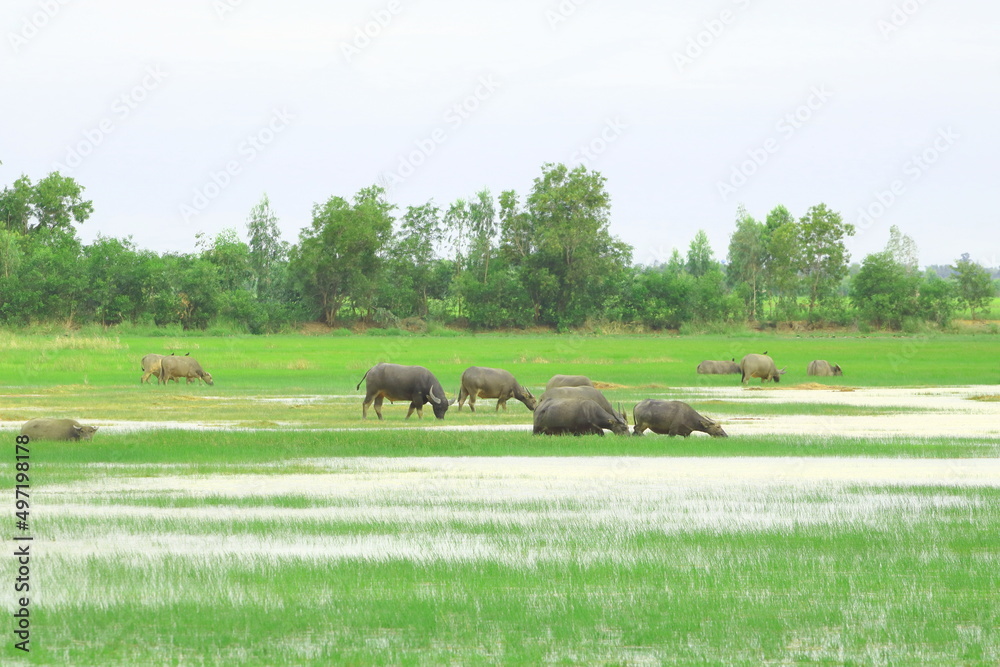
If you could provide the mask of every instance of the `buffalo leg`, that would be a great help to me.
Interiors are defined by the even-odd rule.
[[[381,409],[383,402],[384,397],[381,395],[379,395],[375,398],[373,406],[377,415],[379,420],[383,420],[383,417]]]

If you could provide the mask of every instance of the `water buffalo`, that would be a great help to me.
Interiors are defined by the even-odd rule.
[[[535,409],[537,402],[535,398],[528,389],[519,384],[511,373],[502,369],[482,367],[470,367],[463,372],[461,379],[461,386],[458,398],[458,410],[462,408],[464,401],[468,398],[470,408],[474,413],[476,398],[497,398],[496,411],[502,407],[506,411],[506,403],[508,399],[513,398],[520,401],[531,411]]]
[[[608,412],[592,400],[569,398],[543,400],[536,408],[533,417],[533,433],[548,435],[577,435],[594,434],[603,436],[605,428],[618,435],[627,435],[629,426],[620,416]]]
[[[694,431],[704,432],[714,437],[728,437],[720,425],[713,421],[702,416],[687,404],[680,401],[670,401],[655,399],[644,399],[633,408],[634,427],[632,435],[639,436],[647,429],[655,433],[687,437]]]
[[[429,370],[421,366],[406,366],[388,363],[380,363],[367,371],[355,389],[359,389],[361,382],[366,382],[366,394],[363,404],[363,418],[367,418],[368,407],[374,402],[374,408],[379,420],[383,419],[381,408],[384,398],[388,398],[390,402],[408,400],[410,404],[406,417],[408,419],[415,409],[421,419],[423,404],[431,402],[436,419],[443,419],[448,408],[449,402],[440,383]]]
[[[32,440],[90,440],[98,427],[94,426],[85,426],[72,419],[35,418],[25,423],[20,431],[21,435],[26,435]]]
[[[141,360],[141,369],[143,372],[140,383],[146,383],[152,375],[159,375],[160,367],[160,361],[166,355],[156,354],[146,354]]]
[[[159,383],[166,384],[169,380],[184,377],[189,385],[194,380],[204,380],[209,386],[214,384],[211,374],[205,372],[199,362],[191,357],[163,356],[160,361]]]
[[[617,412],[601,391],[591,386],[558,386],[547,390],[543,395],[540,402],[544,402],[556,399],[565,399],[592,400],[605,410],[613,415],[621,415],[622,419],[625,420],[624,413]]]
[[[742,376],[741,383],[748,384],[749,380],[754,377],[760,378],[762,383],[769,380],[780,382],[780,376],[786,373],[786,369],[777,370],[773,359],[765,355],[753,354],[748,354],[741,360],[740,365]]]
[[[587,386],[594,386],[592,381],[588,377],[581,375],[554,375],[547,383],[545,387],[546,391],[554,387]]]
[[[152,353],[144,356],[141,361],[141,366],[144,373],[141,378],[141,383],[146,383],[152,375],[159,376],[161,361],[166,355]],[[173,378],[174,383],[178,382],[178,378]]]
[[[842,368],[838,365],[831,365],[827,360],[815,360],[809,363],[807,373],[810,376],[843,376]]]
[[[741,374],[740,366],[733,360],[704,360],[697,366],[697,374]]]

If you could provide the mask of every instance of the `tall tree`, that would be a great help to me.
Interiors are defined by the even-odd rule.
[[[693,277],[698,278],[707,273],[717,266],[709,240],[706,233],[702,230],[698,230],[689,247],[687,255],[687,270]]]
[[[571,170],[561,164],[545,164],[542,176],[536,178],[526,206],[534,236],[532,244],[537,250],[528,258],[521,277],[534,283],[537,294],[550,314],[549,321],[560,326],[580,325],[588,316],[600,311],[610,286],[616,283],[631,261],[631,247],[612,236],[609,231],[610,201],[602,175],[581,165]]]
[[[869,255],[864,259],[860,270],[851,281],[851,299],[861,318],[876,327],[888,326],[894,329],[900,329],[905,318],[916,315],[919,277],[896,260],[890,250]]]
[[[335,323],[339,311],[348,299],[363,308],[370,305],[370,298],[375,282],[381,278],[380,271],[383,259],[383,251],[392,231],[393,221],[391,213],[394,207],[386,201],[384,188],[374,186],[358,191],[353,204],[339,197],[331,197],[324,205],[314,204],[312,225],[301,231],[299,244],[291,250],[290,269],[304,295],[314,306],[317,312],[328,325]]]
[[[770,294],[778,300],[774,305],[775,315],[782,314],[791,316],[796,309],[796,299],[799,291],[802,256],[799,238],[799,225],[794,220],[790,220],[771,230],[767,236],[767,259],[765,267],[765,280]]]
[[[34,184],[24,174],[10,187],[6,187],[0,194],[0,224],[13,231],[24,233],[45,229],[73,232],[72,223],[83,223],[93,213],[93,203],[82,196],[84,188],[72,178],[63,176],[58,172],[54,172]]]
[[[276,296],[274,292],[281,273],[279,267],[286,261],[288,253],[288,243],[281,240],[277,216],[272,207],[266,192],[258,203],[250,212],[246,223],[249,242],[249,262],[252,272],[254,289],[258,299],[263,300]]]
[[[845,236],[853,236],[855,230],[853,225],[844,223],[840,214],[829,209],[822,203],[810,208],[799,223],[800,239],[802,254],[802,272],[808,295],[808,313],[812,314],[817,303],[833,293],[847,273],[850,255],[844,243]]]
[[[885,250],[888,251],[896,262],[904,267],[909,271],[916,272],[918,269],[918,252],[916,243],[912,238],[902,233],[896,225],[890,226],[890,237]]]
[[[736,229],[731,237],[729,246],[727,272],[731,285],[746,285],[742,290],[747,308],[747,317],[751,320],[757,320],[758,303],[764,292],[764,270],[767,257],[766,226],[752,218],[741,204],[737,214]]]
[[[982,311],[987,309],[997,290],[988,271],[976,262],[971,261],[968,253],[964,253],[952,268],[954,272],[951,279],[955,281],[955,292],[959,301],[969,308],[973,319],[975,319],[977,310]]]

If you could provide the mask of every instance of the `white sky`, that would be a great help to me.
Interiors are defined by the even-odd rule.
[[[402,208],[433,200],[442,208],[485,187],[527,194],[545,162],[585,163],[605,175],[612,198],[612,232],[634,246],[636,262],[665,261],[674,246],[685,252],[698,229],[706,230],[718,258],[725,259],[738,203],[760,220],[778,203],[798,217],[821,201],[864,229],[848,242],[853,262],[883,248],[893,223],[918,243],[921,264],[951,263],[964,251],[986,266],[1000,266],[1000,216],[994,201],[1000,140],[1000,4],[979,0],[797,0],[728,0],[676,2],[585,0],[474,2],[443,0],[342,1],[278,0],[6,0],[0,19],[0,186],[25,173],[36,180],[58,168],[83,184],[96,212],[80,229],[81,238],[131,235],[139,247],[163,251],[192,251],[197,231],[212,235],[229,226],[243,231],[248,212],[267,191],[289,242],[310,222],[312,205],[378,182],[389,183],[391,200]],[[356,38],[367,25],[373,35],[367,45]]]

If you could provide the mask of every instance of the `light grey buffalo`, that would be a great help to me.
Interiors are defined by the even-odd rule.
[[[188,384],[197,380],[202,380],[209,385],[214,385],[212,375],[206,372],[198,361],[192,357],[165,356],[160,359],[159,383],[164,384],[173,379],[186,378]]]
[[[654,399],[645,399],[636,405],[633,410],[634,426],[632,435],[639,436],[647,429],[658,434],[666,434],[672,437],[678,435],[686,437],[695,431],[703,432],[715,437],[729,437],[719,424],[701,415],[687,404],[683,402]]]
[[[470,367],[463,372],[461,379],[461,386],[458,398],[458,409],[461,410],[465,400],[468,399],[470,408],[474,413],[476,398],[497,399],[496,411],[502,407],[506,411],[506,402],[511,398],[521,401],[529,410],[534,411],[537,401],[530,391],[519,383],[510,372],[502,369],[483,367]]]
[[[149,379],[152,375],[159,375],[161,359],[166,355],[156,354],[146,354],[141,360],[141,369],[143,372],[141,379],[141,383],[147,383]]]
[[[742,383],[747,384],[752,377],[760,378],[762,383],[769,380],[780,382],[780,376],[786,373],[785,369],[778,370],[774,361],[766,355],[754,354],[748,354],[740,361],[740,368],[742,375]]]
[[[838,365],[831,365],[827,360],[814,360],[808,364],[807,374],[810,376],[843,376],[842,368]]]
[[[416,409],[419,418],[422,418],[423,405],[430,402],[436,418],[443,419],[448,408],[449,402],[440,383],[429,370],[421,366],[409,366],[387,363],[380,363],[367,371],[355,389],[360,388],[361,381],[366,383],[366,394],[363,404],[363,418],[367,418],[368,407],[374,402],[374,408],[379,420],[383,419],[381,408],[384,399],[388,398],[390,402],[409,400],[410,404],[406,417],[408,419]]]
[[[741,374],[740,366],[733,360],[704,360],[697,366],[697,374]]]
[[[72,419],[36,418],[27,422],[22,426],[20,434],[28,436],[32,440],[90,440],[99,427],[93,426],[85,426]]]
[[[554,387],[589,386],[594,387],[593,383],[588,377],[581,375],[554,375],[547,383],[545,387],[546,391]]]
[[[538,435],[581,435],[594,434],[603,436],[605,429],[610,430],[617,435],[628,435],[628,425],[622,417],[607,411],[595,402],[591,400],[571,398],[561,398],[542,401],[536,408],[533,415],[533,434]]]
[[[623,412],[616,411],[608,399],[604,396],[602,392],[592,386],[557,386],[549,389],[543,394],[540,403],[552,400],[559,399],[591,400],[601,406],[605,411],[614,415],[620,415],[623,421],[625,417]]]

